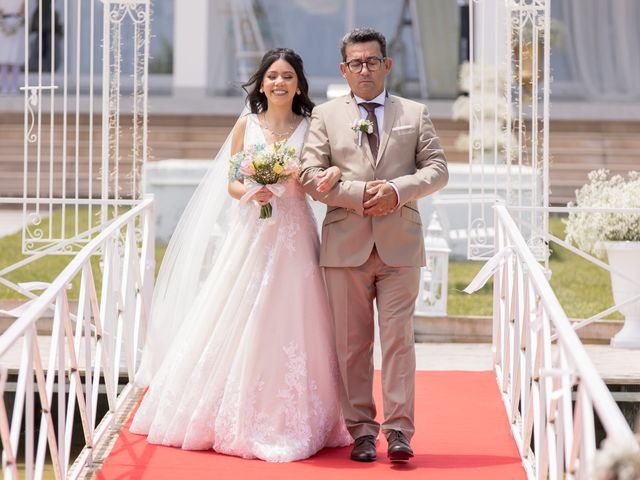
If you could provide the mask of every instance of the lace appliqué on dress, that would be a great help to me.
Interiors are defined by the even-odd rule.
[[[213,447],[218,452],[251,458],[255,457],[277,462],[286,462],[308,457],[324,446],[339,417],[337,401],[332,405],[324,405],[318,392],[318,384],[309,375],[306,356],[298,344],[292,343],[282,348],[286,361],[286,371],[282,386],[278,388],[274,401],[268,404],[269,410],[259,407],[257,400],[265,390],[265,381],[260,379],[242,396],[242,382],[236,378],[228,378],[219,404],[213,408],[219,413],[212,422],[216,435]]]

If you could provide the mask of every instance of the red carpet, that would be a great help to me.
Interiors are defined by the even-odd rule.
[[[416,398],[416,434],[412,441],[415,456],[408,465],[391,465],[386,458],[386,441],[381,437],[378,443],[378,462],[366,464],[349,460],[349,448],[325,449],[310,459],[294,463],[276,464],[221,455],[211,451],[190,452],[175,448],[149,445],[143,436],[131,434],[126,427],[121,433],[111,454],[98,474],[97,479],[181,479],[231,478],[235,480],[252,479],[360,479],[367,480],[400,478],[487,480],[514,480],[526,478],[515,444],[511,436],[505,410],[492,372],[429,371],[417,373]],[[382,410],[382,403],[378,400],[378,411]],[[376,390],[380,388],[378,374]]]

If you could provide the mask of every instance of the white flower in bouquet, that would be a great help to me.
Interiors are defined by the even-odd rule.
[[[585,212],[570,213],[565,221],[566,229],[566,239],[584,251],[600,257],[604,256],[603,241],[640,241],[640,214]],[[629,172],[626,181],[621,175],[610,176],[609,170],[601,169],[589,173],[589,182],[576,191],[576,202],[570,202],[568,206],[611,208],[640,208],[640,173],[633,171]]]

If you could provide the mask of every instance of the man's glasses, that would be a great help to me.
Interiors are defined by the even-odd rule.
[[[364,65],[366,64],[367,68],[370,72],[378,71],[381,67],[381,66],[385,58],[374,57],[370,57],[364,63],[360,60],[355,59],[348,62],[343,62],[351,73],[360,73],[362,70]]]

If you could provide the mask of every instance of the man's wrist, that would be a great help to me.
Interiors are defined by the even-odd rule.
[[[390,181],[388,183],[394,190],[396,194],[397,201],[394,207],[394,209],[398,207],[400,204],[400,199],[398,187],[396,186],[394,182]]]

